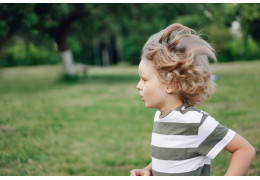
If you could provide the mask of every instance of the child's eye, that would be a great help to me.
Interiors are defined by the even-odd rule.
[[[145,82],[148,80],[143,78],[142,80]]]

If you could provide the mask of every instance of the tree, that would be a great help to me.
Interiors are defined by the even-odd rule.
[[[21,33],[25,31],[25,26],[28,21],[27,17],[27,11],[28,13],[31,9],[32,5],[27,5],[21,8],[19,5],[15,4],[1,4],[0,7],[0,52],[5,44],[13,35]],[[32,21],[34,20],[31,20],[32,24],[33,23]]]
[[[231,42],[235,39],[229,31],[231,24],[237,17],[241,19],[241,25],[245,41],[250,37],[255,39],[259,39],[259,4],[248,5],[246,4],[198,4],[141,4],[136,4],[0,4],[0,44],[5,42],[15,34],[22,37],[28,41],[40,44],[44,41],[55,41],[57,45],[57,49],[61,55],[68,77],[75,74],[75,70],[73,56],[76,60],[80,59],[85,63],[99,65],[108,65],[116,63],[123,60],[131,64],[138,64],[140,59],[141,50],[143,45],[151,35],[157,32],[172,23],[181,23],[191,28],[195,29],[198,33],[202,34],[203,38],[215,44],[215,49],[225,55],[228,55],[224,59],[229,61],[233,59],[230,47]]]
[[[65,69],[65,73],[68,78],[76,76],[76,71],[72,54],[69,48],[67,40],[71,26],[74,22],[79,20],[90,13],[86,5],[82,4],[13,4],[0,4],[1,11],[0,32],[0,38],[2,44],[15,34],[19,34],[35,41],[38,41],[47,36],[52,39],[56,42],[58,51],[60,52],[61,56]]]
[[[244,41],[244,45],[247,46],[248,38],[250,36],[254,39],[260,43],[260,33],[259,35],[260,29],[260,4],[239,4],[238,9],[239,12],[238,13],[240,20],[241,27]]]
[[[36,4],[34,8],[34,12],[39,18],[38,23],[34,27],[40,32],[38,33],[43,33],[47,32],[52,39],[56,42],[58,51],[59,51],[65,68],[66,76],[68,78],[76,76],[76,69],[74,63],[73,56],[70,49],[68,45],[68,41],[67,41],[69,34],[71,25],[75,22],[78,21],[85,16],[89,14],[88,7],[83,4]]]

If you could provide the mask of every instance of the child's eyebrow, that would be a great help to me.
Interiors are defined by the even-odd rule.
[[[148,77],[144,75],[141,75],[140,78],[143,79],[148,79]]]
[[[139,75],[140,79],[144,79],[146,77],[140,74]]]

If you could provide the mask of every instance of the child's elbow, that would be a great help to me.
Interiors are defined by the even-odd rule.
[[[250,156],[252,160],[254,159],[256,155],[256,151],[254,147],[251,145],[248,147],[247,153],[249,157]]]
[[[256,151],[254,147],[250,144],[246,147],[246,148],[244,152],[246,153],[247,158],[251,160],[252,161],[253,161],[256,155]]]

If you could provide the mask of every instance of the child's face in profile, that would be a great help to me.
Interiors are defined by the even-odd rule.
[[[158,76],[158,73],[154,66],[152,61],[142,59],[139,65],[139,72],[140,80],[137,86],[138,91],[139,89],[139,95],[143,98],[141,99],[145,102],[145,106],[148,108],[156,108],[160,109],[165,106],[166,98],[167,94],[166,91],[167,87],[166,84],[161,81]]]

